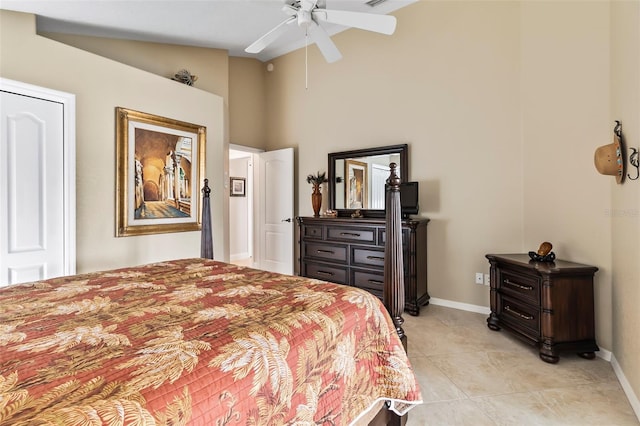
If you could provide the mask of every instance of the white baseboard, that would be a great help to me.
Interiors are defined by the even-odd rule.
[[[606,361],[610,362],[615,373],[631,406],[635,413],[637,418],[640,420],[640,400],[629,383],[614,355],[612,352],[606,349],[600,348],[601,349],[595,353],[598,357]],[[429,303],[438,306],[443,306],[457,309],[467,311],[489,315],[490,313],[490,308],[482,306],[469,304],[431,297]]]
[[[598,356],[598,357],[606,361],[611,362],[613,354],[609,350],[602,348],[600,348],[600,350],[594,353]]]
[[[429,301],[430,304],[441,306],[449,307],[461,310],[490,315],[490,308],[482,306],[452,301],[444,299],[435,298],[431,297]]]
[[[230,261],[235,261],[240,260],[247,259],[250,257],[251,257],[249,253],[247,252],[248,253],[231,254],[230,257]]]
[[[635,413],[639,421],[640,419],[640,401],[638,397],[635,393],[633,389],[628,381],[614,355],[611,353],[611,364],[616,375],[631,406]]]

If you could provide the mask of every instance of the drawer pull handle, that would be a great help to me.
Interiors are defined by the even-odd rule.
[[[383,281],[376,280],[370,279],[368,281],[369,283],[378,284],[383,284]]]
[[[384,261],[384,257],[380,256],[367,256],[367,259],[372,260],[379,260]]]
[[[519,284],[519,283],[512,282],[508,279],[505,279],[504,282],[505,284],[509,285],[525,290],[529,291],[533,290],[533,286]]]
[[[335,275],[333,273],[320,270],[319,270],[316,272],[320,275],[331,276]]]
[[[341,231],[340,235],[345,236],[361,237],[360,236],[360,234],[358,233],[342,232]]]
[[[510,312],[519,317],[526,320],[532,320],[535,318],[532,316],[523,314],[512,308],[508,305],[506,305],[504,309],[509,312]]]
[[[326,250],[318,249],[317,252],[319,253],[323,253],[334,254],[334,252],[330,250]]]

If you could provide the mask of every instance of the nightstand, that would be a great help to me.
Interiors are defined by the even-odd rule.
[[[594,295],[593,280],[597,267],[560,260],[552,262],[538,262],[531,260],[527,254],[487,254],[486,258],[490,261],[490,302],[491,312],[487,322],[489,328],[496,331],[503,328],[528,343],[539,347],[540,359],[550,363],[558,363],[560,351],[574,351],[584,358],[591,359],[595,357],[594,352],[599,350],[595,340]]]

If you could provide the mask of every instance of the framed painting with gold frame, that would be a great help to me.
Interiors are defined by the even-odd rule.
[[[367,163],[348,159],[345,162],[345,174],[346,180],[345,184],[346,206],[347,209],[367,209],[367,191],[368,167]]]
[[[200,189],[204,177],[206,132],[206,127],[124,108],[116,107],[116,148],[117,166],[116,189],[116,233],[117,237],[162,233],[196,231],[201,230],[201,216]]]

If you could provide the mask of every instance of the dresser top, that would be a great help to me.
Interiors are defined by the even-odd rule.
[[[598,269],[597,267],[563,260],[556,259],[552,262],[538,262],[530,259],[529,255],[524,253],[517,253],[515,254],[487,254],[486,257],[491,263],[496,262],[502,264],[509,264],[534,270],[540,273],[545,274],[582,273],[595,273]]]
[[[314,224],[323,223],[337,225],[343,224],[346,225],[373,225],[378,226],[386,224],[385,218],[361,218],[339,217],[327,217],[323,216],[315,217],[299,217],[296,218],[299,223],[316,223]],[[401,223],[415,223],[417,224],[422,223],[426,224],[431,220],[427,218],[417,217],[416,218],[402,219]]]

